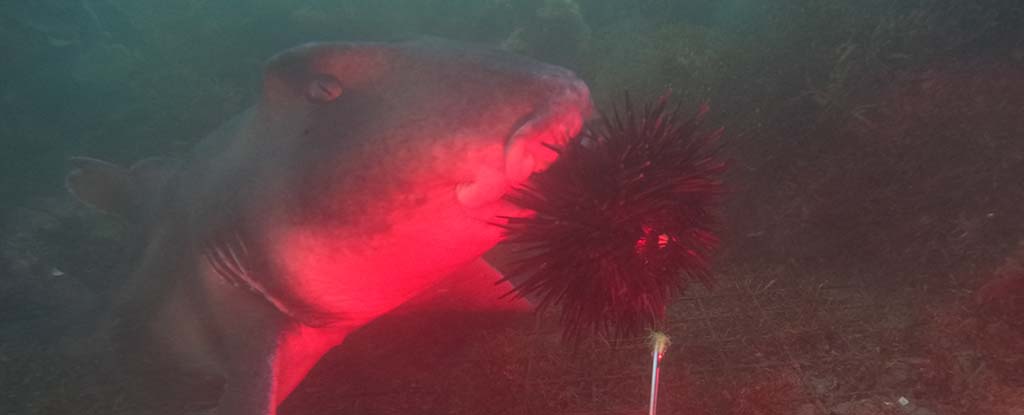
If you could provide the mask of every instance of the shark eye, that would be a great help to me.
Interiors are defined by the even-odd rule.
[[[327,75],[319,75],[309,82],[306,93],[308,99],[312,101],[324,103],[332,101],[338,98],[342,93],[343,89],[340,82],[334,77]]]

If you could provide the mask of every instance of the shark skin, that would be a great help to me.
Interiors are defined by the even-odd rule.
[[[502,240],[501,217],[529,214],[502,200],[507,191],[554,161],[558,154],[548,148],[575,137],[592,111],[588,87],[570,71],[505,52],[435,38],[396,43],[317,43],[298,46],[276,55],[265,64],[262,95],[258,102],[207,136],[182,160],[146,159],[128,168],[89,158],[75,158],[66,185],[81,202],[138,223],[144,237],[143,253],[117,309],[117,326],[127,354],[157,356],[168,365],[221,377],[225,381],[216,412],[222,415],[271,415],[322,356],[361,328],[388,314],[528,312],[532,306],[525,300],[498,299],[512,288],[480,257]]]

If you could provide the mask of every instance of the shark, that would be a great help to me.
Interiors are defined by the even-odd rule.
[[[526,298],[500,298],[514,287],[482,256],[503,240],[502,221],[531,213],[509,203],[504,195],[558,159],[556,148],[575,138],[593,112],[588,86],[570,70],[486,46],[433,38],[393,42],[323,42],[303,44],[281,52],[264,62],[261,90],[252,105],[204,137],[184,157],[143,159],[128,167],[89,157],[73,157],[65,185],[78,200],[98,210],[123,217],[140,228],[139,258],[117,306],[117,328],[130,352],[223,379],[215,411],[221,415],[272,415],[322,357],[362,328],[394,312],[446,311],[472,313],[488,311],[530,312],[533,306]]]

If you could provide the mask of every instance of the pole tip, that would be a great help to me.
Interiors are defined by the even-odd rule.
[[[650,338],[651,345],[653,353],[657,355],[659,359],[663,356],[667,348],[671,343],[670,338],[665,334],[661,332],[652,332]]]

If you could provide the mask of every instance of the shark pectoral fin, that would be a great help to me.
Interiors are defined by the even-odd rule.
[[[164,157],[150,157],[138,161],[131,166],[130,170],[133,186],[131,193],[137,210],[136,215],[145,215],[156,211],[161,202],[161,194],[165,184],[179,171],[181,161],[177,159]]]
[[[501,272],[506,276],[504,283],[511,289],[526,282],[526,276],[509,272],[517,268],[515,263],[521,259],[523,254],[523,247],[505,242],[499,244],[483,255],[483,258],[495,268]],[[522,297],[522,301],[524,301],[535,306],[540,304],[542,299],[541,297],[532,293],[524,295],[517,293],[511,296]]]
[[[74,157],[69,160],[73,167],[65,179],[65,184],[69,192],[80,201],[98,210],[125,218],[138,218],[142,210],[150,208],[147,204],[155,202],[162,186],[178,169],[178,163],[175,159],[156,157],[140,160],[127,169],[102,160],[85,157]]]
[[[452,273],[448,278],[391,312],[371,322],[346,339],[334,364],[352,369],[352,382],[361,386],[394,383],[392,379],[445,376],[450,370],[451,362],[466,358],[476,346],[473,339],[493,335],[507,329],[528,329],[533,321],[533,306],[523,300],[509,296],[502,298],[512,287],[504,282],[498,284],[502,277],[499,272],[482,259],[477,259]]]
[[[344,336],[337,333],[329,333],[325,330],[306,327],[299,324],[289,324],[275,328],[272,323],[263,323],[262,327],[246,332],[244,336],[233,336],[233,355],[225,372],[225,389],[218,406],[217,415],[275,415],[278,407],[294,390],[328,350],[339,344]]]
[[[105,161],[86,157],[74,157],[69,160],[73,167],[65,179],[65,186],[72,195],[80,201],[96,209],[112,214],[124,217],[130,217],[133,213],[133,181],[129,170]]]
[[[275,415],[277,408],[301,382],[307,374],[329,350],[341,343],[356,328],[352,324],[338,324],[328,327],[310,327],[281,312],[261,296],[212,281],[204,282],[205,314],[197,317],[211,346],[216,364],[224,378],[224,391],[218,406],[217,415]]]
[[[137,187],[145,189],[153,189],[157,188],[167,181],[179,168],[180,160],[166,157],[150,157],[139,160],[132,165],[129,170],[132,177],[135,181]]]
[[[441,283],[425,293],[425,297],[414,301],[423,303],[431,308],[441,311],[474,312],[528,312],[534,309],[533,305],[523,299],[506,294],[513,290],[513,286],[507,282],[502,280],[502,274],[483,259],[479,258],[454,272]]]

